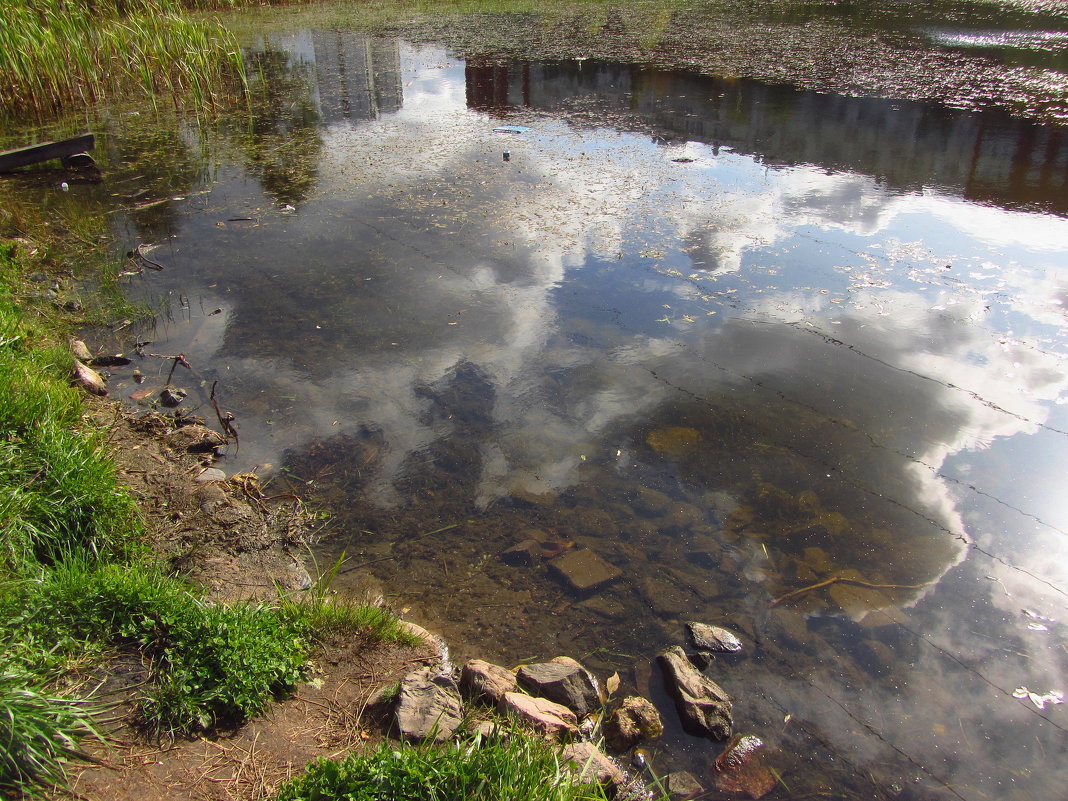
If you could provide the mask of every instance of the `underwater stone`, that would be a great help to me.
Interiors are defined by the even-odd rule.
[[[698,780],[692,773],[685,771],[680,771],[669,774],[663,778],[662,782],[670,797],[678,801],[682,801],[700,796],[705,790]]]
[[[542,547],[539,541],[532,539],[527,539],[503,551],[500,557],[503,562],[511,566],[530,567],[541,561],[542,557]]]
[[[643,576],[639,582],[641,593],[651,609],[659,615],[676,616],[688,613],[692,614],[697,603],[697,597],[686,588],[681,587],[673,581],[651,576]]]
[[[564,760],[578,776],[579,780],[586,782],[595,781],[600,785],[618,789],[626,783],[626,777],[616,764],[590,742],[581,741],[566,745],[561,752]]]
[[[775,788],[776,780],[772,774],[762,763],[764,744],[758,737],[749,735],[734,737],[723,752],[714,763],[714,774],[715,787],[720,792],[756,800],[761,798]]]
[[[188,393],[183,389],[178,387],[166,387],[159,394],[161,404],[166,407],[176,407],[181,404]]]
[[[584,547],[564,552],[549,563],[550,568],[570,585],[572,589],[580,593],[589,592],[613,582],[622,576],[622,571],[591,550]]]

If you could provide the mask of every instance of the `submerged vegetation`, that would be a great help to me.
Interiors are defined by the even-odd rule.
[[[0,17],[0,96],[6,113],[47,113],[75,104],[86,104],[136,88],[152,99],[162,95],[187,99],[199,107],[215,107],[228,79],[237,86],[243,73],[241,54],[231,34],[214,20],[190,17],[176,0],[11,0]]]

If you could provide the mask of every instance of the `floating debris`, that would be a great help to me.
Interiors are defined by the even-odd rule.
[[[1019,687],[1013,691],[1013,697],[1017,699],[1022,699],[1027,698],[1039,709],[1045,709],[1046,704],[1057,705],[1063,704],[1064,693],[1056,690],[1051,690],[1044,694],[1036,693],[1025,687]]]

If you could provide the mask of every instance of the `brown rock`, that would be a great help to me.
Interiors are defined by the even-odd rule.
[[[499,712],[513,716],[541,733],[553,736],[575,734],[578,730],[578,722],[574,713],[566,707],[544,698],[537,698],[516,692],[507,692],[501,697],[497,707]]]
[[[463,666],[460,679],[460,690],[469,698],[476,701],[493,705],[497,704],[505,693],[515,691],[518,685],[515,674],[503,667],[482,660],[472,659]]]
[[[651,702],[639,696],[629,696],[624,698],[620,706],[612,711],[607,717],[604,724],[604,732],[606,741],[611,748],[618,751],[626,751],[643,741],[659,737],[663,732],[663,727],[659,713]]]
[[[566,745],[562,750],[562,755],[565,761],[578,776],[581,781],[590,782],[595,781],[603,786],[607,786],[618,789],[625,785],[627,780],[622,771],[602,752],[591,743],[586,741],[581,741]]]
[[[622,571],[609,563],[590,549],[580,548],[567,551],[553,559],[549,564],[550,568],[576,591],[581,593],[589,592],[613,582],[622,576]]]
[[[764,744],[757,736],[734,736],[720,757],[715,760],[713,777],[716,789],[720,792],[754,800],[762,798],[776,786],[776,780],[769,770],[763,765],[763,754]]]
[[[681,771],[669,774],[663,778],[662,782],[670,797],[675,801],[687,801],[704,793],[704,788],[693,774],[685,771]]]

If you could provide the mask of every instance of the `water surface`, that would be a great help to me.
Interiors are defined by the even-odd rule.
[[[736,729],[764,738],[783,781],[771,798],[1058,798],[1066,776],[1065,708],[1031,699],[1065,687],[1068,511],[1062,489],[1068,431],[1065,317],[1068,283],[1068,130],[995,111],[980,114],[902,99],[861,98],[606,60],[463,59],[443,48],[331,29],[264,36],[249,57],[268,90],[250,129],[226,125],[202,153],[191,129],[150,141],[114,137],[111,185],[125,205],[112,219],[126,243],[156,242],[152,257],[168,268],[132,279],[132,291],[164,309],[153,327],[138,322],[111,335],[116,348],[151,339],[150,353],[184,353],[196,372],[177,374],[204,416],[213,381],[221,404],[236,413],[242,438],[222,465],[232,471],[254,468],[321,503],[332,515],[317,558],[347,557],[337,590],[374,592],[448,639],[458,659],[475,655],[509,664],[566,653],[652,697],[674,718],[649,662],[660,648],[681,642],[684,620],[730,625],[747,643],[742,656],[717,659],[708,672],[735,697]],[[502,550],[533,537],[546,551],[586,547],[620,570],[619,579],[591,593],[576,593],[543,562],[520,568],[501,561]],[[650,755],[658,773],[682,767],[704,776],[720,748],[672,726]],[[183,156],[168,176],[146,178],[134,153],[167,147]],[[147,358],[148,387],[162,384],[170,363]],[[116,395],[144,389],[117,372]]]

